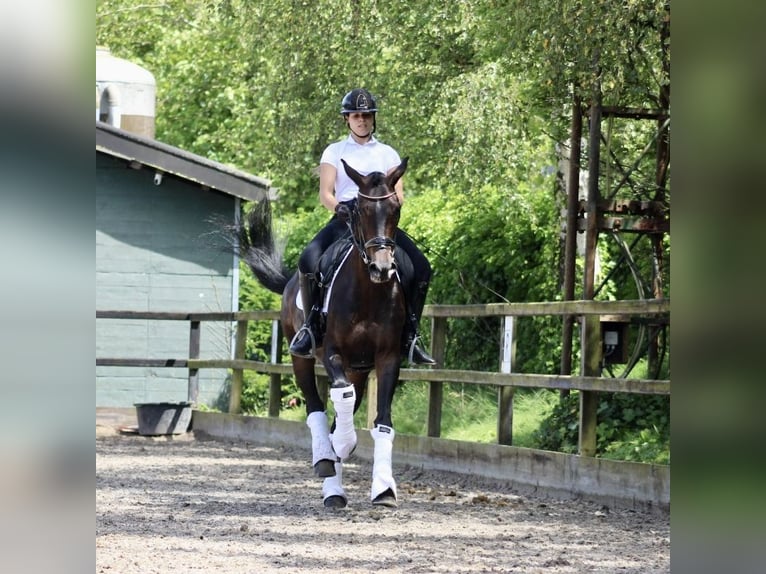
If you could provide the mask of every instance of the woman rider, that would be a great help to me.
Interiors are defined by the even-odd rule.
[[[365,89],[354,89],[345,95],[341,103],[341,113],[350,132],[347,139],[328,145],[320,158],[320,176],[319,197],[320,203],[334,214],[326,226],[315,236],[302,253],[298,264],[301,297],[306,320],[291,342],[289,349],[292,354],[303,357],[312,357],[316,346],[319,346],[319,319],[320,315],[319,286],[314,276],[321,256],[330,245],[346,233],[348,220],[359,189],[342,169],[341,158],[363,175],[376,171],[388,174],[401,163],[401,158],[394,148],[379,141],[374,136],[377,107],[374,97]],[[434,360],[419,345],[418,327],[431,277],[430,263],[404,232],[397,230],[395,239],[397,246],[408,254],[414,266],[414,280],[403,285],[407,302],[407,319],[403,335],[403,350],[411,362],[417,364],[435,364]],[[394,186],[400,202],[404,202],[402,178]]]

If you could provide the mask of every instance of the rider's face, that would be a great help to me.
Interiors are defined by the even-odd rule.
[[[357,135],[364,136],[368,135],[372,128],[374,120],[374,113],[366,112],[353,112],[348,114],[347,113],[347,118],[349,126]]]

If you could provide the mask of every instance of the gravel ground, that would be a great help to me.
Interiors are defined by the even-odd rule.
[[[669,515],[612,509],[581,501],[567,501],[516,493],[501,484],[450,473],[434,472],[396,464],[396,448],[394,444],[394,471],[399,487],[399,507],[395,509],[374,507],[369,502],[371,463],[353,458],[344,468],[344,479],[350,506],[341,510],[326,510],[322,504],[320,479],[313,477],[307,440],[306,448],[288,448],[196,439],[191,435],[158,438],[119,434],[113,429],[97,426],[96,455],[97,479],[96,572],[101,573],[134,574],[203,572],[214,573],[436,573],[510,572],[529,573],[611,572],[645,574],[670,572],[670,530]]]

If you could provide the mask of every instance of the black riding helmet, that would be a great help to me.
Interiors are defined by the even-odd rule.
[[[340,113],[344,115],[354,112],[362,112],[373,113],[377,112],[376,101],[369,91],[362,89],[354,89],[346,94],[343,98],[341,105],[341,109]]]
[[[377,105],[375,100],[371,93],[365,89],[358,88],[352,90],[345,95],[342,100],[340,113],[345,117],[349,114],[354,112],[369,113],[373,113],[373,128],[371,134],[376,131],[376,119]]]

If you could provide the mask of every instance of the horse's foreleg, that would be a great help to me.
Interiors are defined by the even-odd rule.
[[[336,456],[330,439],[329,426],[327,416],[324,411],[315,411],[308,415],[306,422],[311,431],[312,443],[312,465],[317,476],[322,477],[331,477],[335,472],[335,466]]]
[[[339,461],[334,464],[334,469],[335,475],[324,480],[322,488],[324,506],[328,508],[344,508],[347,504],[347,497],[342,486],[342,462]]]
[[[331,436],[332,445],[335,453],[341,460],[348,458],[356,446],[357,442],[357,437],[353,419],[354,409],[356,398],[355,387],[349,384],[348,386],[344,387],[330,389],[330,394],[335,410],[336,415],[335,422],[335,427]]]
[[[391,420],[391,407],[396,386],[399,376],[399,362],[379,360],[377,365],[378,383],[378,406],[377,414],[371,434],[374,441],[374,450],[373,473],[371,491],[371,497],[373,504],[387,506],[397,506],[397,499],[396,483],[393,477],[392,462],[393,443],[395,435]]]
[[[311,432],[312,454],[312,465],[317,476],[325,478],[334,474],[334,463],[336,459],[329,437],[329,427],[325,407],[316,387],[316,377],[314,371],[315,360],[293,357],[293,370],[298,384],[305,399],[307,416],[306,423]]]
[[[374,456],[371,491],[371,499],[373,504],[387,506],[397,506],[396,482],[393,477],[392,464],[393,441],[395,436],[394,428],[383,425],[377,425],[370,432],[374,442]]]

